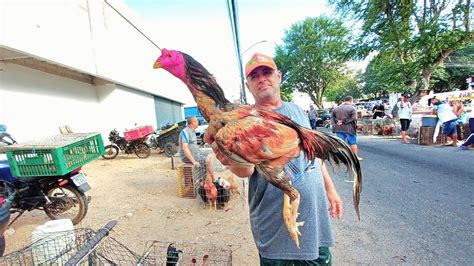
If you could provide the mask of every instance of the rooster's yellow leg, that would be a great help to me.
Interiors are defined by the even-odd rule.
[[[299,202],[300,202],[300,197],[298,191],[293,201],[286,193],[284,193],[283,216],[284,222],[291,237],[295,243],[299,249],[299,237],[301,234],[298,227],[304,225],[304,222],[297,222]]]

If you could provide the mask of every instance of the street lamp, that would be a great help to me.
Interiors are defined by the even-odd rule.
[[[241,76],[241,86],[240,99],[241,103],[242,103],[246,104],[247,102],[245,90],[245,78],[242,74]],[[258,44],[263,43],[268,41],[266,40],[262,40],[255,43],[248,47],[245,51],[240,54],[240,58],[241,62],[244,62],[242,56],[252,48]],[[242,67],[246,67],[243,64],[243,63],[242,64]],[[243,73],[245,73],[244,71]],[[245,72],[245,69],[244,70]]]
[[[259,41],[253,44],[249,47],[243,52],[241,53],[241,57],[242,56],[252,48],[258,44],[263,43],[268,41],[266,40],[262,40],[260,41]]]

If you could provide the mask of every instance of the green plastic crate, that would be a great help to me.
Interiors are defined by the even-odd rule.
[[[5,146],[6,153],[10,166],[13,175],[17,177],[48,176],[59,176],[64,175],[100,157],[104,152],[104,145],[100,133],[72,133],[70,134],[56,135],[40,140],[17,144],[10,146]]]

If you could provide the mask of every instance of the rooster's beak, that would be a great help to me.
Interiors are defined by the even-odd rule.
[[[153,66],[154,69],[157,69],[161,67],[161,63],[158,61],[156,61]]]

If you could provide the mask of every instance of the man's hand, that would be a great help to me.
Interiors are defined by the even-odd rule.
[[[254,170],[254,165],[245,165],[236,163],[229,159],[228,156],[221,152],[219,148],[215,142],[214,141],[211,145],[211,146],[216,156],[216,157],[223,165],[228,166],[229,170],[236,175],[240,177],[248,177],[253,174]]]
[[[328,210],[331,217],[336,218],[341,218],[343,213],[343,206],[342,201],[339,196],[336,190],[328,171],[325,165],[321,160],[320,162],[321,170],[323,177],[324,183],[329,204],[329,208]]]
[[[329,208],[329,213],[331,217],[336,218],[341,218],[343,213],[343,206],[342,201],[339,196],[336,190],[334,189],[330,190],[327,190],[327,196],[329,203],[330,207]]]
[[[342,120],[337,120],[337,123],[336,124],[340,126],[341,125],[343,124]]]
[[[193,163],[194,167],[198,167],[199,168],[200,167],[200,163],[198,161],[194,161]]]

